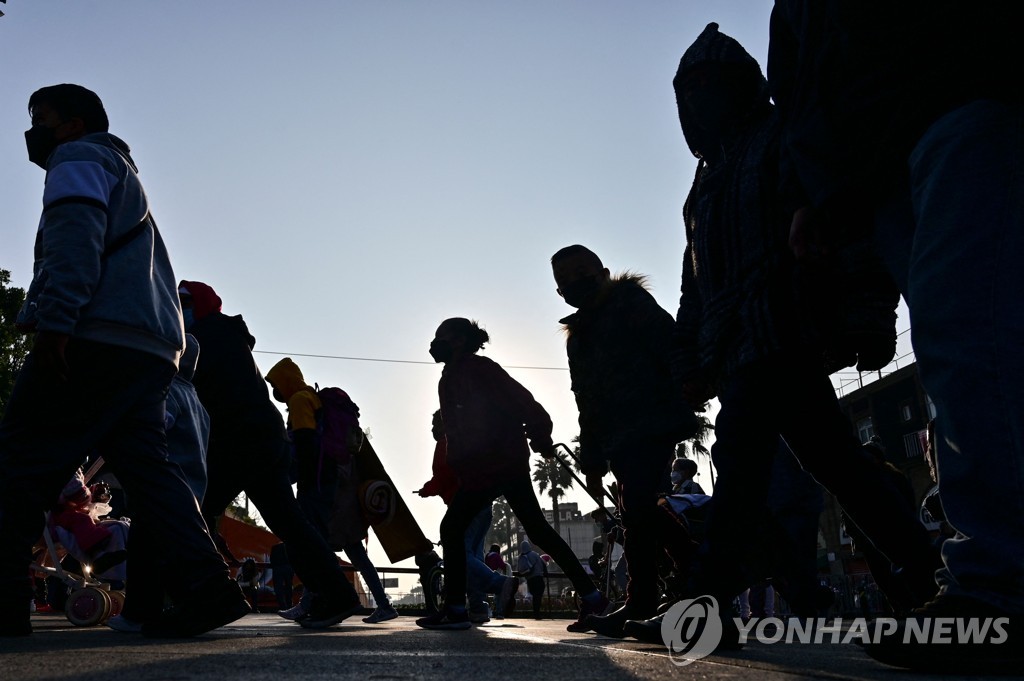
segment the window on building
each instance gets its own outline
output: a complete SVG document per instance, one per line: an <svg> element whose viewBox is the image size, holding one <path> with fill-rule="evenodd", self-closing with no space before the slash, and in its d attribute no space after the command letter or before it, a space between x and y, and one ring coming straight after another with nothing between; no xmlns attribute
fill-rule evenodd
<svg viewBox="0 0 1024 681"><path fill-rule="evenodd" d="M868 416L856 421L856 426L859 438L862 444L868 442L875 434L872 418Z"/></svg>
<svg viewBox="0 0 1024 681"><path fill-rule="evenodd" d="M900 406L901 417L904 422L908 422L912 420L913 416L913 411L911 406L909 402L905 402Z"/></svg>

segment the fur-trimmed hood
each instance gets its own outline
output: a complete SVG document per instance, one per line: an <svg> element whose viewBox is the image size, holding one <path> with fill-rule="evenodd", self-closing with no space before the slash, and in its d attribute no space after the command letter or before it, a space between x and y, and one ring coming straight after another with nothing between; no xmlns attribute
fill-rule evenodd
<svg viewBox="0 0 1024 681"><path fill-rule="evenodd" d="M611 277L609 288L603 293L596 307L578 311L559 320L563 330L566 334L567 338L571 338L575 330L586 324L590 318L598 314L608 304L619 300L637 295L641 291L648 294L647 276L629 271L625 271Z"/></svg>

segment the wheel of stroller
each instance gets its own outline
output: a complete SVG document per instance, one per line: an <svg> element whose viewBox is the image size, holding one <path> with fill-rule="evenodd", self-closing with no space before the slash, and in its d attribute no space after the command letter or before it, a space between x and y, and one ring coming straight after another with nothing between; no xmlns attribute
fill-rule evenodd
<svg viewBox="0 0 1024 681"><path fill-rule="evenodd" d="M103 621L110 616L111 606L111 600L107 591L92 586L74 591L68 598L65 610L67 619L76 626L93 626Z"/></svg>
<svg viewBox="0 0 1024 681"><path fill-rule="evenodd" d="M431 569L428 575L424 588L425 604L428 612L439 612L443 606L444 600L444 591L445 587L443 566L439 565Z"/></svg>
<svg viewBox="0 0 1024 681"><path fill-rule="evenodd" d="M111 605L108 617L104 619L104 623L108 619L116 616L120 614L124 606L125 600L125 594L123 591L115 590L106 592L110 600Z"/></svg>

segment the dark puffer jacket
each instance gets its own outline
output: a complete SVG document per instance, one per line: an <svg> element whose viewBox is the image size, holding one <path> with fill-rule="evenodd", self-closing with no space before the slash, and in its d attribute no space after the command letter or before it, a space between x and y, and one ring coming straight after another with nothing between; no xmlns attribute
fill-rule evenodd
<svg viewBox="0 0 1024 681"><path fill-rule="evenodd" d="M609 292L596 307L583 309L561 320L567 332L567 350L573 390L580 414L580 449L584 472L602 474L607 471L607 462L630 456L643 455L647 448L634 446L639 442L662 440L674 444L692 435L696 427L696 419L691 409L684 405L671 378L671 354L673 350L673 319L644 287L642 277L627 274L613 279Z"/></svg>

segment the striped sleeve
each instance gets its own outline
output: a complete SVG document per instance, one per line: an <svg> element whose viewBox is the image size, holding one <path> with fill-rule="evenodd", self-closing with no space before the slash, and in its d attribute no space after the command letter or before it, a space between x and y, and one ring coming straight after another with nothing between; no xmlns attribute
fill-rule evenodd
<svg viewBox="0 0 1024 681"><path fill-rule="evenodd" d="M84 203L106 210L111 192L118 182L118 178L107 170L99 163L95 161L70 160L58 164L48 172L43 197L44 211L56 206L68 203Z"/></svg>

